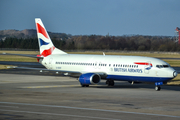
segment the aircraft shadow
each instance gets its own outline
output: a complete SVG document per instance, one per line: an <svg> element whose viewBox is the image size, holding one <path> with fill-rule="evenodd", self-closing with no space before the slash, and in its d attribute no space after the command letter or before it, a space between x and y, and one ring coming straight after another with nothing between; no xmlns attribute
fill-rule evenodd
<svg viewBox="0 0 180 120"><path fill-rule="evenodd" d="M101 83L97 86L89 86L92 87L100 88L105 89L150 89L155 90L155 85L153 84L148 84L140 83L131 85L131 84L127 82L128 83L122 82L122 85L121 83L117 83L116 85L116 82L114 86L108 86L105 84ZM180 91L180 85L162 85L161 88L161 90L169 90L176 91Z"/></svg>

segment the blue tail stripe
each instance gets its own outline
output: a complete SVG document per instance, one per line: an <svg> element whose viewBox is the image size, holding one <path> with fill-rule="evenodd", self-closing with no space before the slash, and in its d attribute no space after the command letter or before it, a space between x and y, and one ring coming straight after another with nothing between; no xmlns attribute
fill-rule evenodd
<svg viewBox="0 0 180 120"><path fill-rule="evenodd" d="M47 45L50 44L44 41L40 38L39 37L40 45L40 46L45 45Z"/></svg>

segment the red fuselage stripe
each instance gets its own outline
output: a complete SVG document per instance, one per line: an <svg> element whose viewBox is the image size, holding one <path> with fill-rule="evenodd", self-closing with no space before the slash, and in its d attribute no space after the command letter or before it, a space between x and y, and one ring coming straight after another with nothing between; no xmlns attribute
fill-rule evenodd
<svg viewBox="0 0 180 120"><path fill-rule="evenodd" d="M134 62L134 64L143 65L151 65L152 67L152 64L151 63L141 62Z"/></svg>

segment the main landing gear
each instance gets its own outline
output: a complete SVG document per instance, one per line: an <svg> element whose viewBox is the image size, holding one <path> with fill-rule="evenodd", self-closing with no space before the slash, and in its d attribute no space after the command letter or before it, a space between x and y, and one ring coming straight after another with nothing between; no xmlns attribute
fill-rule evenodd
<svg viewBox="0 0 180 120"><path fill-rule="evenodd" d="M89 85L82 85L81 83L81 87L89 87Z"/></svg>
<svg viewBox="0 0 180 120"><path fill-rule="evenodd" d="M107 80L106 83L108 86L114 86L114 80Z"/></svg>

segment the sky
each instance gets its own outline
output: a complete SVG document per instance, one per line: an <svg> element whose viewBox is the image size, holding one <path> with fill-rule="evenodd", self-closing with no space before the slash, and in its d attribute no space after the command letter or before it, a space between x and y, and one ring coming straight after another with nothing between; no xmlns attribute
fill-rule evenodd
<svg viewBox="0 0 180 120"><path fill-rule="evenodd" d="M115 36L130 35L147 35L170 36L175 36L175 27L180 27L180 0L0 0L0 30L14 29L18 30L31 29L35 29L34 18L41 18L47 31L59 33L63 33L75 35L93 35L91 34L100 35L107 35L107 34Z"/></svg>

